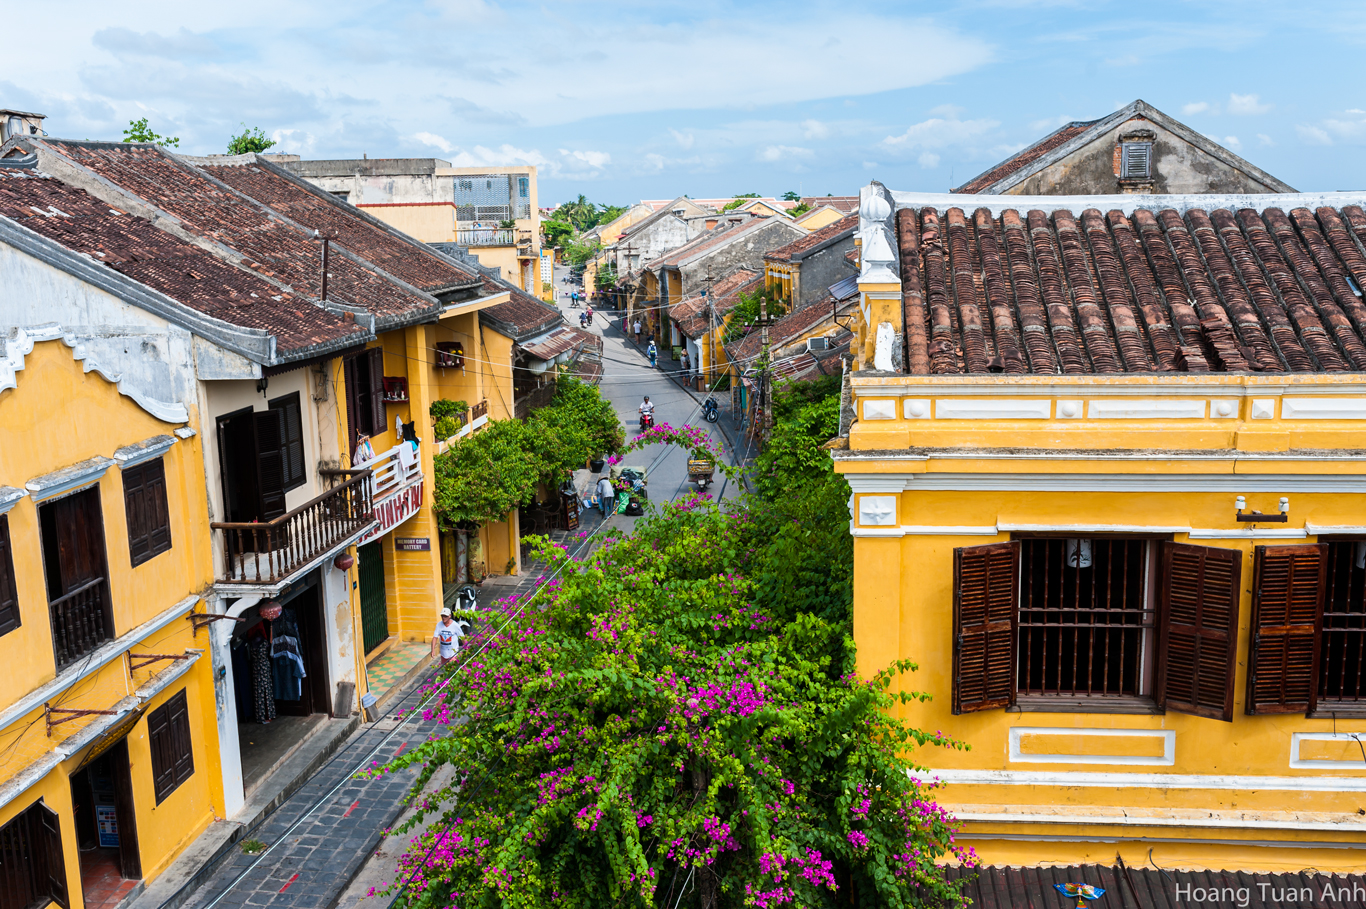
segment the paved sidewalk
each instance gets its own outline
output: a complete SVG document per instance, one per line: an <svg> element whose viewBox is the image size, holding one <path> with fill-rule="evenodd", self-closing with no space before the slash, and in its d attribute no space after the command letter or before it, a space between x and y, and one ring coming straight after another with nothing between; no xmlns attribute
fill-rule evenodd
<svg viewBox="0 0 1366 909"><path fill-rule="evenodd" d="M329 909L337 904L338 898L379 843L382 831L390 827L405 808L406 798L418 772L414 769L365 781L351 776L364 763L388 760L417 745L437 730L437 724L417 720L406 726L377 753L371 754L387 733L399 724L391 715L357 733L339 755L250 834L250 838L262 841L270 850L259 856L248 856L237 850L184 905L197 909L210 907L287 906L299 909ZM402 700L400 707L411 707L415 698ZM426 678L413 682L414 691Z"/></svg>

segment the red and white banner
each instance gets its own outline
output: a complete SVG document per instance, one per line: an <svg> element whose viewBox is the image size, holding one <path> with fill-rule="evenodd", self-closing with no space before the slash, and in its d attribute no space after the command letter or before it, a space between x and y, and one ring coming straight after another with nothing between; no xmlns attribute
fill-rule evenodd
<svg viewBox="0 0 1366 909"><path fill-rule="evenodd" d="M424 483L418 482L387 497L374 505L374 514L379 525L357 540L357 545L362 545L387 533L416 514L422 504Z"/></svg>

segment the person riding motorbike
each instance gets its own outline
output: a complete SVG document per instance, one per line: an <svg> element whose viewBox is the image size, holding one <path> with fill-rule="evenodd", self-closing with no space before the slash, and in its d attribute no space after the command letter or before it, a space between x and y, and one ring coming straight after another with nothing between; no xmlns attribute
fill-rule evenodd
<svg viewBox="0 0 1366 909"><path fill-rule="evenodd" d="M641 431L651 428L654 424L654 405L646 395L638 409Z"/></svg>

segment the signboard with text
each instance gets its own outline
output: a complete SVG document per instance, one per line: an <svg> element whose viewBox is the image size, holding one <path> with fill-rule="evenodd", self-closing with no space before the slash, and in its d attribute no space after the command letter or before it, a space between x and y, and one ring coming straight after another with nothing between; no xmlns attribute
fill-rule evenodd
<svg viewBox="0 0 1366 909"><path fill-rule="evenodd" d="M430 551L431 547L430 538L425 537L421 538L402 538L396 537L394 540L394 549L400 551Z"/></svg>
<svg viewBox="0 0 1366 909"><path fill-rule="evenodd" d="M357 540L357 545L362 545L383 535L415 515L422 505L423 497L423 482L418 482L385 498L374 505L374 514L379 525Z"/></svg>

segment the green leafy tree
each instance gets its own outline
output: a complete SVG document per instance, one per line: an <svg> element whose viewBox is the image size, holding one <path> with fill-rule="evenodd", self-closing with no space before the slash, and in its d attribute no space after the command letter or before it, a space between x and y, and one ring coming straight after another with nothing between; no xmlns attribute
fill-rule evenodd
<svg viewBox="0 0 1366 909"><path fill-rule="evenodd" d="M599 203L598 205L599 211L596 218L595 226L600 225L607 224L616 219L626 212L627 206L610 205Z"/></svg>
<svg viewBox="0 0 1366 909"><path fill-rule="evenodd" d="M783 193L781 198L785 201L799 201L802 197L795 191L788 191Z"/></svg>
<svg viewBox="0 0 1366 909"><path fill-rule="evenodd" d="M759 193L743 193L735 196L723 207L722 211L729 211L739 207L748 199L760 198Z"/></svg>
<svg viewBox="0 0 1366 909"><path fill-rule="evenodd" d="M578 240L572 240L564 247L566 257L573 266L580 268L603 248L596 239L585 243Z"/></svg>
<svg viewBox="0 0 1366 909"><path fill-rule="evenodd" d="M632 537L612 540L581 563L546 541L535 548L560 574L528 604L501 603L506 631L468 641L469 659L425 710L447 721L447 732L396 759L391 767L420 767L419 786L446 764L456 769L454 783L424 797L409 828L425 826L400 862L399 873L414 880L401 902L411 909L443 907L592 907L847 906L962 905L961 896L934 859L951 856L970 864L974 857L954 844L950 817L931 802L932 790L906 771L918 748L955 744L905 725L892 716L893 707L923 695L891 692L894 679L915 667L902 661L867 683L844 671L851 645L839 626L762 601L751 579L753 528L744 516L692 496L639 523Z"/></svg>
<svg viewBox="0 0 1366 909"><path fill-rule="evenodd" d="M131 120L128 127L124 131L124 142L139 142L152 143L166 147L178 147L180 141L178 137L162 136L156 133L149 127L149 119L145 117L137 120Z"/></svg>
<svg viewBox="0 0 1366 909"><path fill-rule="evenodd" d="M263 152L277 144L274 140L267 137L259 127L249 128L242 122L242 132L229 140L226 152L230 155L238 155Z"/></svg>
<svg viewBox="0 0 1366 909"><path fill-rule="evenodd" d="M744 337L749 331L753 330L761 313L761 303L766 303L769 317L775 319L787 313L787 304L774 288L764 287L750 293L741 293L725 329L724 344L732 343Z"/></svg>

